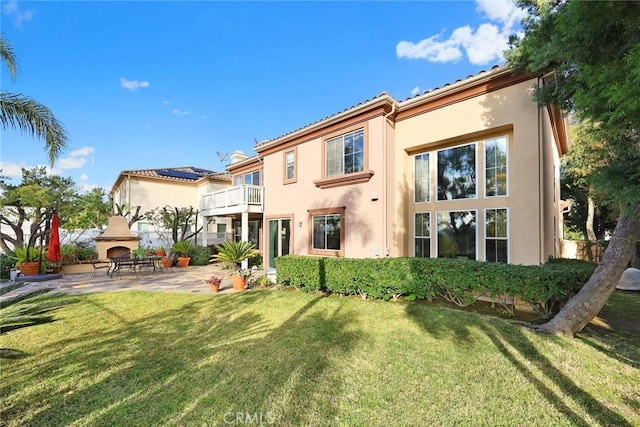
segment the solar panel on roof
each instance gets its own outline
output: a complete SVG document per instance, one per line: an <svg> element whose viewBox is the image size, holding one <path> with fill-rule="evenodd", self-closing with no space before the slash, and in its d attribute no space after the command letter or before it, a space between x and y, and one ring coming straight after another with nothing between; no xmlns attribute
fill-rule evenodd
<svg viewBox="0 0 640 427"><path fill-rule="evenodd" d="M160 169L155 171L161 176L176 178L186 179L191 180L196 180L200 178L200 175L190 172L174 170Z"/></svg>
<svg viewBox="0 0 640 427"><path fill-rule="evenodd" d="M206 174L214 173L214 171L198 168L192 168L193 171L197 173L203 174L207 175Z"/></svg>

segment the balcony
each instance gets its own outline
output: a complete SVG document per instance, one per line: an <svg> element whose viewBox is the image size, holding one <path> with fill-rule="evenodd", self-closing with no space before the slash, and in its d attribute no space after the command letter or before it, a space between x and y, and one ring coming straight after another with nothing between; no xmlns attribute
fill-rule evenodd
<svg viewBox="0 0 640 427"><path fill-rule="evenodd" d="M201 197L199 210L203 216L222 216L246 212L251 213L262 213L263 209L264 187L252 185L239 185L205 195Z"/></svg>

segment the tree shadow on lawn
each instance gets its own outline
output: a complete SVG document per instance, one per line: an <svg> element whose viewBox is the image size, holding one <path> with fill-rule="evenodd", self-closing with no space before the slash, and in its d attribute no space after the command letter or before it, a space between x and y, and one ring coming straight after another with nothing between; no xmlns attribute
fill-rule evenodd
<svg viewBox="0 0 640 427"><path fill-rule="evenodd" d="M444 322L434 317L433 313L425 304L409 304L406 310L409 316L424 330L436 338L458 340L464 345L464 340L481 331L485 334L511 365L552 405L569 420L576 425L586 426L591 424L564 402L565 397L557 393L536 376L534 372L522 360L530 361L546 378L554 383L559 389L601 425L632 426L625 418L605 406L580 387L555 366L553 362L539 351L535 344L531 342L524 331L525 326L524 322L508 321L460 311L460 316L453 316L457 320ZM561 344L562 338L553 336L541 335L545 339L552 340ZM454 310L445 308L439 310Z"/></svg>
<svg viewBox="0 0 640 427"><path fill-rule="evenodd" d="M272 293L245 292L240 294L197 300L144 317L137 317L126 312L114 310L102 303L99 297L84 297L82 301L94 307L96 323L103 322L87 336L79 336L55 342L40 354L27 359L32 367L20 370L20 380L28 383L43 381L46 385L37 388L28 396L21 396L28 404L10 398L3 409L3 417L31 425L67 425L74 422L83 422L95 425L112 425L128 420L137 425L154 425L167 424L190 425L194 423L220 425L237 415L248 416L259 414L280 424L304 424L318 414L330 417L337 411L337 402L331 400L331 392L341 387L341 379L326 370L335 358L342 358L357 342L357 334L348 330L349 323L353 321L353 313L331 312L313 308L320 298L311 296L301 298L297 308L289 303L282 313L287 317L282 323L274 322L248 307L273 303ZM112 330L103 323L110 319L122 325ZM146 293L130 293L131 298L140 298ZM38 401L39 408L26 406ZM23 413L31 413L22 420Z"/></svg>

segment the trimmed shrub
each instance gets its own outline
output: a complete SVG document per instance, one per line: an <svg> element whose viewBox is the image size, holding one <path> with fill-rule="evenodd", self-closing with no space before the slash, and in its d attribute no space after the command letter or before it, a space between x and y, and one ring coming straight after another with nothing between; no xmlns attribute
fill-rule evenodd
<svg viewBox="0 0 640 427"><path fill-rule="evenodd" d="M277 283L282 286L289 287L293 287L306 292L314 292L326 289L325 288L324 258L305 256L287 255L275 258L275 265L277 272Z"/></svg>
<svg viewBox="0 0 640 427"><path fill-rule="evenodd" d="M208 247L200 246L194 246L189 249L188 254L190 258L190 265L202 266L208 264L211 256L211 251Z"/></svg>
<svg viewBox="0 0 640 427"><path fill-rule="evenodd" d="M489 297L503 309L513 313L515 297L530 303L541 315L546 316L563 304L587 282L595 267L594 263L571 260L553 261L542 266L511 265L460 259L404 258L363 259L341 258L325 258L287 255L276 259L278 283L310 292L324 290L343 295L359 295L364 298L383 299L395 299L402 295L406 300L429 299L439 296L460 306L467 306L474 303L480 295Z"/></svg>

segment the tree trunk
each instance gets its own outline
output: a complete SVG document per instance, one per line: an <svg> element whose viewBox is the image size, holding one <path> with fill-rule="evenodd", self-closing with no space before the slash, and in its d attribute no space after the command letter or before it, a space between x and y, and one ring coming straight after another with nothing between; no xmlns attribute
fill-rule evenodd
<svg viewBox="0 0 640 427"><path fill-rule="evenodd" d="M575 296L571 298L555 317L545 324L532 327L537 331L556 335L571 336L580 331L598 314L615 288L631 257L631 251L635 249L636 242L640 239L640 205L634 208L622 213L619 218L613 235L600 263L589 280Z"/></svg>
<svg viewBox="0 0 640 427"><path fill-rule="evenodd" d="M586 220L586 224L587 239L591 241L596 241L597 239L593 228L595 209L595 204L592 198L588 196L588 211Z"/></svg>

